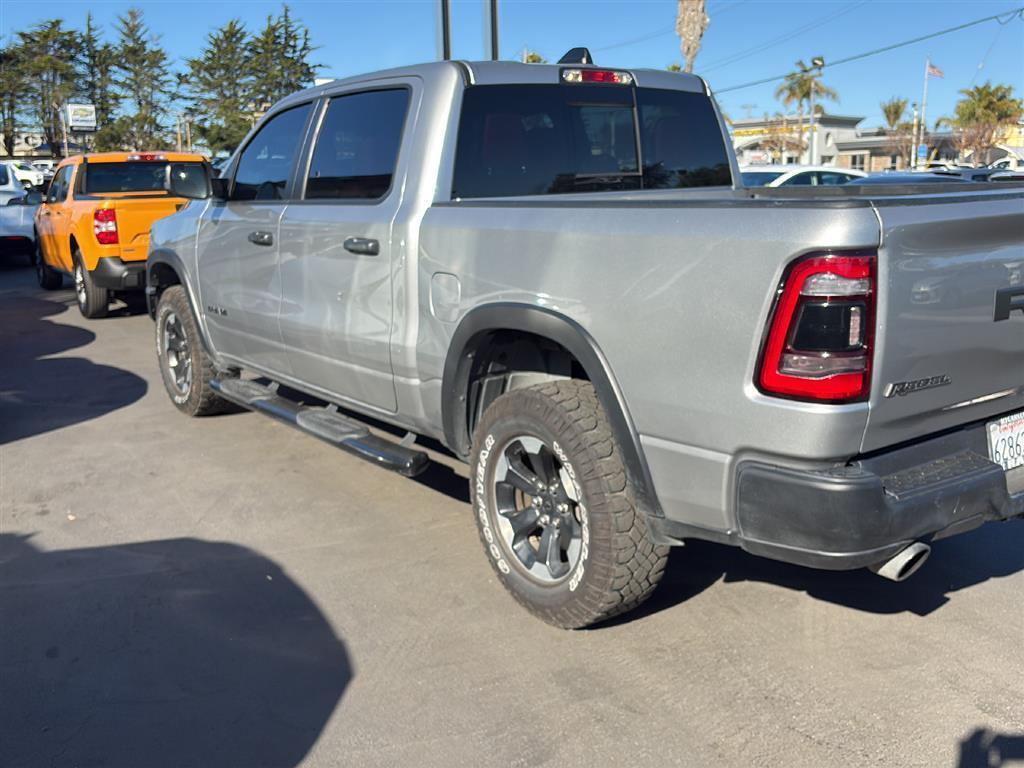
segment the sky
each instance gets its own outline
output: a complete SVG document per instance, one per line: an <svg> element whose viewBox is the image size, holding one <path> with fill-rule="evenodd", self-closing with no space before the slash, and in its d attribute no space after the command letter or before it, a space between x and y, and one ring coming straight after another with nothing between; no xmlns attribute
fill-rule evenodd
<svg viewBox="0 0 1024 768"><path fill-rule="evenodd" d="M795 60L823 56L827 63L978 19L1024 7L1024 0L708 0L709 26L694 68L715 91L792 71ZM824 82L839 92L840 102L825 104L828 112L865 117L862 129L883 124L879 102L895 95L920 103L926 58L942 70L945 77L929 79L927 122L952 113L961 89L990 80L1011 85L1018 97L1024 95L1024 20L1017 16L1003 25L994 20L961 31L825 70ZM682 59L674 29L676 0L578 0L499 0L500 58L517 58L525 47L554 62L571 47L587 46L599 65L663 68ZM295 16L310 28L322 76L341 77L384 68L439 58L437 0L295 0L289 3ZM280 3L261 0L71 0L36 3L21 0L0 0L0 38L5 43L15 34L47 18L61 17L68 26L82 27L89 8L112 40L114 20L132 5L142 8L147 22L176 62L198 53L208 32L237 16L252 30L280 11ZM485 57L485 0L452 0L453 57L472 60ZM721 93L718 100L732 119L773 114L782 108L773 95L777 82Z"/></svg>

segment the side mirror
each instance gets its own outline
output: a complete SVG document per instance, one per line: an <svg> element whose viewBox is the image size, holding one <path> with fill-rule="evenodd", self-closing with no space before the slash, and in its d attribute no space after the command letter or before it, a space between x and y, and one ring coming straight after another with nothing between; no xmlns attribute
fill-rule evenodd
<svg viewBox="0 0 1024 768"><path fill-rule="evenodd" d="M189 199L207 199L210 195L210 180L208 171L205 166L195 163L169 163L165 184L165 188L171 196Z"/></svg>
<svg viewBox="0 0 1024 768"><path fill-rule="evenodd" d="M226 201L229 197L229 179L221 177L210 178L211 192L211 196L215 199L221 201Z"/></svg>
<svg viewBox="0 0 1024 768"><path fill-rule="evenodd" d="M39 206L43 201L43 196L41 192L34 191L27 194L24 199L24 204L30 206Z"/></svg>

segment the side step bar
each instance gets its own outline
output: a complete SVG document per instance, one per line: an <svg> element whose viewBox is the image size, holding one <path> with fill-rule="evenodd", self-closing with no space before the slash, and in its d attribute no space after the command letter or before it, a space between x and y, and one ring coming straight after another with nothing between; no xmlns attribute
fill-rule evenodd
<svg viewBox="0 0 1024 768"><path fill-rule="evenodd" d="M210 385L221 397L243 407L268 415L381 467L409 477L416 476L426 469L430 461L427 454L374 435L363 425L342 415L333 406L323 407L303 405L278 394L276 385L267 386L253 380L229 379L211 380Z"/></svg>

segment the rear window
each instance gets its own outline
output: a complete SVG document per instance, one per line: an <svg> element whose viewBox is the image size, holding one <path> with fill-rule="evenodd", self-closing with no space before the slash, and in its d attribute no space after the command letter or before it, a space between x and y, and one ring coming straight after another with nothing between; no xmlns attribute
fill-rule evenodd
<svg viewBox="0 0 1024 768"><path fill-rule="evenodd" d="M167 161L150 162L141 161L117 163L89 163L85 165L84 184L84 194L97 194L127 192L165 192L165 181L168 165ZM202 170L202 163L177 164L187 169L194 169L197 174Z"/></svg>
<svg viewBox="0 0 1024 768"><path fill-rule="evenodd" d="M573 192L720 186L731 185L729 165L721 130L709 99L702 94L666 90L589 85L474 86L465 91L460 121L452 195L457 198L555 194Z"/></svg>

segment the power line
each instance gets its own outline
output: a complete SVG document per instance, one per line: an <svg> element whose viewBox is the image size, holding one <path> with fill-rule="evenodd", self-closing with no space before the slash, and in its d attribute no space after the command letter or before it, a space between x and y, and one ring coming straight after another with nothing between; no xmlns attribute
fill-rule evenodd
<svg viewBox="0 0 1024 768"><path fill-rule="evenodd" d="M669 27L663 27L659 30L641 36L605 46L593 48L592 50L597 52L610 50L633 45L667 35L675 33L675 24ZM709 9L708 13L712 20L752 0L728 0L718 8L714 9Z"/></svg>
<svg viewBox="0 0 1024 768"><path fill-rule="evenodd" d="M867 0L861 0L847 5L837 11L810 23L765 42L711 63L710 65L701 67L702 74L736 62L785 42L834 20L867 3Z"/></svg>
<svg viewBox="0 0 1024 768"><path fill-rule="evenodd" d="M828 63L821 69L833 67L872 56L919 42L955 32L992 20L999 20L1002 25L1010 22L1016 15L1024 19L1024 6L1009 11L997 14L901 42L890 45ZM793 73L788 72L782 74L722 89L715 90L719 94L747 88L783 79ZM1006 17L1006 21L1002 21L1002 17Z"/></svg>

